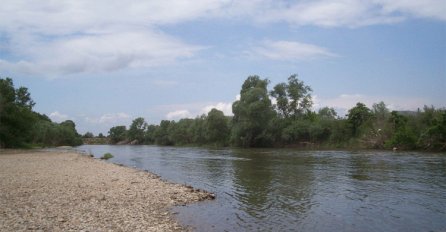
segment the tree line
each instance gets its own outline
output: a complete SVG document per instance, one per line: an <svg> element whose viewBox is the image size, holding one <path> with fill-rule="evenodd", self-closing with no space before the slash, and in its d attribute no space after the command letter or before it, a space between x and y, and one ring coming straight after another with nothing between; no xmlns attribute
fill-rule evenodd
<svg viewBox="0 0 446 232"><path fill-rule="evenodd" d="M81 136L77 133L75 123L71 120L67 120L61 123L52 122L46 115L37 113L32 109L36 103L31 99L31 96L26 87L15 88L11 78L0 78L0 148L20 148L43 147L60 146L64 145L75 146L82 144Z"/></svg>
<svg viewBox="0 0 446 232"><path fill-rule="evenodd" d="M114 126L109 130L108 135L111 143L118 144L194 145L217 146L262 147L295 147L318 148L344 148L401 149L446 150L446 110L425 106L422 110L412 111L390 111L384 102L374 103L371 109L359 102L350 109L345 117L339 117L333 108L325 107L313 112L312 89L294 75L289 76L287 82L279 83L268 91L269 80L254 75L247 78L241 87L239 100L235 101L232 106L233 116L225 116L222 111L213 108L208 114L199 116L193 119L185 118L177 121L162 120L159 125L150 125L141 117L135 118L127 130L126 125Z"/></svg>

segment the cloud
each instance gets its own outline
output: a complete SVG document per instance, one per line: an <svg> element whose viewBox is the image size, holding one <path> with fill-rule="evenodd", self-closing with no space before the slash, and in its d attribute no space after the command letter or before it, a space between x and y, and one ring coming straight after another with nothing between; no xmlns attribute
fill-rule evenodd
<svg viewBox="0 0 446 232"><path fill-rule="evenodd" d="M420 18L430 18L445 21L446 19L446 3L442 0L425 0L421 1L417 0L394 0L390 1L384 0L376 0L375 3L382 5L383 12L388 14L397 12L406 13L412 16Z"/></svg>
<svg viewBox="0 0 446 232"><path fill-rule="evenodd" d="M69 120L71 118L68 115L60 113L61 112L56 111L51 113L50 112L49 117L52 121L59 122L59 123L65 121L65 120Z"/></svg>
<svg viewBox="0 0 446 232"><path fill-rule="evenodd" d="M231 5L228 15L249 18L256 22L265 23L276 23L285 22L291 25L302 26L337 27L348 27L352 28L373 25L398 23L413 17L426 18L445 21L446 5L443 0L430 0L426 1L410 0L397 0L393 1L381 0L314 0L310 1L306 0L296 1L259 0L248 3L239 0Z"/></svg>
<svg viewBox="0 0 446 232"><path fill-rule="evenodd" d="M200 114L206 114L208 113L214 108L221 111L227 116L231 116L233 115L232 108L232 102L218 102L218 103L210 105L208 105L202 108L202 109L200 112Z"/></svg>
<svg viewBox="0 0 446 232"><path fill-rule="evenodd" d="M302 60L319 58L324 57L336 57L337 55L328 51L327 49L310 44L302 43L294 41L265 41L260 45L253 48L249 51L247 53L254 57L258 57L259 56L274 60Z"/></svg>
<svg viewBox="0 0 446 232"><path fill-rule="evenodd" d="M174 111L167 113L166 117L168 120L181 119L185 118L189 118L193 117L191 113L187 110L176 110L178 111Z"/></svg>
<svg viewBox="0 0 446 232"><path fill-rule="evenodd" d="M105 114L100 117L98 121L98 123L104 124L108 124L122 122L126 122L130 120L131 116L125 113L114 113L110 114Z"/></svg>
<svg viewBox="0 0 446 232"><path fill-rule="evenodd" d="M0 71L11 71L57 77L59 75L89 72L106 72L131 68L163 66L194 57L207 46L190 44L162 31L163 26L202 20L225 20L272 24L277 23L285 23L292 26L351 27L396 23L412 18L423 18L446 21L446 5L443 0L396 0L392 1L382 0L305 0L297 1L275 0L234 1L226 0L193 0L171 1L156 0L148 1L108 1L104 0L92 1L85 0L71 1L47 1L39 2L23 0L4 0L0 9L0 29L1 41L0 52L5 53L7 58L0 59ZM267 41L250 52L272 59L303 59L334 56L327 49L314 45L288 41Z"/></svg>
<svg viewBox="0 0 446 232"><path fill-rule="evenodd" d="M27 73L50 74L66 74L88 72L104 72L128 68L158 66L173 63L178 59L191 57L203 47L188 45L169 36L162 33L145 30L146 31L134 31L106 34L97 34L65 37L52 40L39 39L32 42L34 46L26 46L20 43L13 50L22 55L27 60L20 60L16 62L0 61L0 68L9 69L13 69Z"/></svg>

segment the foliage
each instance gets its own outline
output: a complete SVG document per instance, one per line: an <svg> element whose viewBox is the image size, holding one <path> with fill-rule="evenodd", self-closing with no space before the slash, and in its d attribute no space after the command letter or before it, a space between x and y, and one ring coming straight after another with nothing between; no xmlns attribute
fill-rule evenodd
<svg viewBox="0 0 446 232"><path fill-rule="evenodd" d="M110 153L105 153L100 159L108 160L109 159L115 157Z"/></svg>
<svg viewBox="0 0 446 232"><path fill-rule="evenodd" d="M20 87L16 90L11 78L0 79L0 147L29 147L34 145L45 146L56 146L67 145L74 146L82 144L82 140L77 132L73 121L68 120L59 124L53 122L46 116L33 111L32 109L35 104L31 97L31 95L26 87Z"/></svg>
<svg viewBox="0 0 446 232"><path fill-rule="evenodd" d="M164 120L158 125L147 125L142 118L138 118L133 121L127 133L125 126L112 127L109 133L113 143L124 141L132 141L137 139L139 143L165 145L200 145L254 147L282 146L301 147L346 148L356 148L391 149L395 147L402 149L446 150L446 110L427 106L417 112L407 111L396 111L390 112L385 103L381 102L374 104L369 109L365 104L358 102L355 106L348 110L346 117L339 117L334 108L326 107L321 108L316 112L312 110L311 88L298 79L296 75L288 77L288 82L275 85L272 90L268 92L269 81L258 76L249 76L244 82L240 91L240 100L235 101L232 105L234 116L230 117L224 115L222 111L213 108L207 115L202 115L193 119L181 119L177 121ZM270 97L276 99L276 105L272 105Z"/></svg>
<svg viewBox="0 0 446 232"><path fill-rule="evenodd" d="M372 116L370 109L365 106L365 104L358 102L355 107L352 108L348 111L347 120L351 127L353 137L354 136L358 136L360 127L364 125Z"/></svg>
<svg viewBox="0 0 446 232"><path fill-rule="evenodd" d="M94 136L92 132L87 132L81 137L86 138L93 138Z"/></svg>
<svg viewBox="0 0 446 232"><path fill-rule="evenodd" d="M111 144L115 144L122 141L126 140L127 136L127 133L126 126L116 126L111 128L110 128L109 132L108 132Z"/></svg>
<svg viewBox="0 0 446 232"><path fill-rule="evenodd" d="M277 110L279 115L284 118L293 117L295 118L303 116L305 113L309 112L312 106L312 99L311 95L312 89L303 82L298 79L296 74L292 74L288 79L288 83L280 83L276 85L270 93L272 97L276 98L277 102L275 105L276 110Z"/></svg>
<svg viewBox="0 0 446 232"><path fill-rule="evenodd" d="M271 120L275 115L268 95L267 86L269 82L267 79L262 79L258 76L250 76L244 83L240 92L240 100L234 102L232 107L234 115L233 120L232 140L236 145L244 147L255 147L264 146L271 143L271 136L268 130Z"/></svg>
<svg viewBox="0 0 446 232"><path fill-rule="evenodd" d="M127 133L129 141L137 141L137 143L141 143L144 142L145 133L146 127L147 129L147 124L144 119L145 118L139 117L135 119L134 119Z"/></svg>

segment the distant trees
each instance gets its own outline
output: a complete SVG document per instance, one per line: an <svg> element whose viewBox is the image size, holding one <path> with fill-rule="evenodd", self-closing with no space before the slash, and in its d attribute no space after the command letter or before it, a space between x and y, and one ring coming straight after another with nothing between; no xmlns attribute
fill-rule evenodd
<svg viewBox="0 0 446 232"><path fill-rule="evenodd" d="M110 140L111 143L114 144L124 140L128 137L127 136L126 126L116 126L111 128L110 128L109 132L108 132Z"/></svg>
<svg viewBox="0 0 446 232"><path fill-rule="evenodd" d="M425 107L417 112L390 111L384 102L374 103L370 109L363 103L359 102L349 110L346 117L339 117L334 108L323 107L313 112L312 89L292 74L285 82L275 85L272 90L268 91L269 81L258 76L250 76L243 82L240 92L240 100L235 101L232 106L233 116L225 116L221 110L213 109L207 113L192 119L181 119L177 121L164 120L158 125L148 125L143 118L135 118L127 131L125 126L112 127L109 132L112 143L138 141L139 144L226 146L251 147L270 147L341 148L391 149L395 147L402 149L446 150L446 109L436 109L432 107Z"/></svg>
<svg viewBox="0 0 446 232"><path fill-rule="evenodd" d="M91 132L87 132L81 137L86 138L93 138L94 136L95 135Z"/></svg>
<svg viewBox="0 0 446 232"><path fill-rule="evenodd" d="M14 88L13 80L10 78L0 78L0 147L5 147L9 148L16 147L51 146L69 145L73 146L82 144L82 140L76 130L74 122L69 120L58 124L51 121L46 115L42 115L32 110L35 103L32 99L31 95L26 87Z"/></svg>

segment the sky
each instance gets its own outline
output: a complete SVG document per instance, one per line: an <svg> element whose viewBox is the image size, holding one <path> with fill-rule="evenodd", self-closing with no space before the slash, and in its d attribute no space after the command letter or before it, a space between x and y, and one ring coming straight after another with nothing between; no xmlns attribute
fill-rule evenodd
<svg viewBox="0 0 446 232"><path fill-rule="evenodd" d="M27 86L35 103L34 110L47 115L54 121L59 122L69 119L75 122L79 133L89 132L106 134L111 126L130 125L133 119L142 117L151 124L158 124L162 119L176 120L187 117L192 118L216 108L228 115L232 114L231 105L237 98L244 80L251 74L270 79L269 89L294 74L313 89L314 110L326 106L333 107L342 116L359 101L370 107L383 100L391 110L415 110L424 106L446 107L446 0L302 0L298 1L278 0L190 0L112 1L106 0L44 1L3 0L0 9L0 78L11 77L16 87Z"/></svg>

